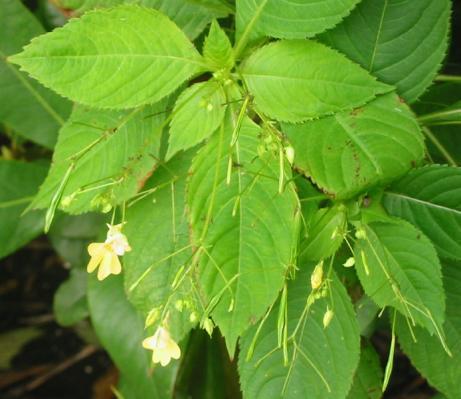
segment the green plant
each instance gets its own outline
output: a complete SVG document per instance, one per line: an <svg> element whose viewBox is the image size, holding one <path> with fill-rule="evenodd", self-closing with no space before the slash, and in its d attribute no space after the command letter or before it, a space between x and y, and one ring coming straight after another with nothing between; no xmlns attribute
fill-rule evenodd
<svg viewBox="0 0 461 399"><path fill-rule="evenodd" d="M31 27L9 43L2 43L4 78L20 87L8 96L18 103L1 120L26 137L52 149L59 128L49 173L28 205L43 177L43 167L15 161L0 161L2 179L19 179L1 200L0 217L14 243L0 249L4 256L38 233L37 216L53 235L53 220L67 217L57 210L74 215L96 211L112 215L106 242L91 246L92 270L99 266L99 279L91 277L87 287L80 274L67 290L82 293L59 313L69 325L89 313L80 301L85 297L98 336L122 372L121 394L128 398L169 398L190 348L189 333L196 326L211 334L218 327L232 359L239 348L240 383L244 398L319 398L378 398L390 379L396 338L422 374L448 398L459 398L461 320L455 303L461 294L461 171L457 166L459 151L452 154L437 137L438 126L460 125L459 77L441 77L457 81L424 93L435 79L448 47L450 0L395 1L345 0L290 2L271 0L237 0L235 5L225 0L60 0L60 4L84 14L47 34ZM382 373L373 348L367 343L375 321L385 310L390 319L391 348L386 369ZM27 25L33 18L18 1L1 0L0 30ZM140 343L149 336L145 344L164 365L179 355L174 342L182 342L182 358L149 376L150 360ZM15 222L28 203L27 210L40 209ZM19 72L15 65L45 86L49 91ZM53 91L75 104L69 117L70 102L55 95ZM119 273L122 254L122 277L106 276ZM23 119L30 106L31 120ZM68 317L77 308L77 318Z"/></svg>

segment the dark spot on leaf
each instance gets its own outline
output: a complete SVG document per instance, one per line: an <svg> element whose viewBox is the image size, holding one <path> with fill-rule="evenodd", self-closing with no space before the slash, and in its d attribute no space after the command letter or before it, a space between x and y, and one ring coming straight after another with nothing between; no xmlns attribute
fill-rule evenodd
<svg viewBox="0 0 461 399"><path fill-rule="evenodd" d="M368 208L371 204L372 200L369 196L365 196L363 199L363 206L364 208Z"/></svg>
<svg viewBox="0 0 461 399"><path fill-rule="evenodd" d="M352 116L356 116L362 112L363 112L363 108L361 107L359 108L357 108L351 111L350 115Z"/></svg>

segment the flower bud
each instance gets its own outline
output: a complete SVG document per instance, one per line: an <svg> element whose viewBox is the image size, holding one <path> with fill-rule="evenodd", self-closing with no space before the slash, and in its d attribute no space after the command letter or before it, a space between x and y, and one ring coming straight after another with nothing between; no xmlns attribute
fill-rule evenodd
<svg viewBox="0 0 461 399"><path fill-rule="evenodd" d="M357 229L355 233L355 237L358 239L365 239L366 237L366 231L362 228L358 228L360 229Z"/></svg>
<svg viewBox="0 0 461 399"><path fill-rule="evenodd" d="M210 318L206 318L203 324L203 327L206 331L211 338L213 332L214 326L213 322Z"/></svg>
<svg viewBox="0 0 461 399"><path fill-rule="evenodd" d="M151 310L147 316L146 320L145 321L145 328L146 328L154 324L158 319L160 315L160 309L157 307Z"/></svg>
<svg viewBox="0 0 461 399"><path fill-rule="evenodd" d="M326 329L330 323L334 315L334 311L328 308L323 317L323 325L324 329Z"/></svg>
<svg viewBox="0 0 461 399"><path fill-rule="evenodd" d="M293 147L292 146L288 146L284 148L285 152L285 155L288 161L291 165L293 164L295 155L295 151Z"/></svg>
<svg viewBox="0 0 461 399"><path fill-rule="evenodd" d="M64 197L61 201L61 205L64 209L65 208L69 207L72 202L73 201L75 197L75 193L70 194L72 195L68 195Z"/></svg>
<svg viewBox="0 0 461 399"><path fill-rule="evenodd" d="M355 265L355 259L354 257L350 257L345 261L347 262L343 263L343 266L347 268L351 267Z"/></svg>
<svg viewBox="0 0 461 399"><path fill-rule="evenodd" d="M189 321L192 323L196 323L198 319L198 317L197 312L193 311L190 315L189 317Z"/></svg>
<svg viewBox="0 0 461 399"><path fill-rule="evenodd" d="M181 300L177 300L175 303L175 308L178 312L182 312L184 306L184 302Z"/></svg>
<svg viewBox="0 0 461 399"><path fill-rule="evenodd" d="M319 288L322 284L323 280L323 260L317 264L314 269L314 270L311 275L311 286L313 290L315 290Z"/></svg>

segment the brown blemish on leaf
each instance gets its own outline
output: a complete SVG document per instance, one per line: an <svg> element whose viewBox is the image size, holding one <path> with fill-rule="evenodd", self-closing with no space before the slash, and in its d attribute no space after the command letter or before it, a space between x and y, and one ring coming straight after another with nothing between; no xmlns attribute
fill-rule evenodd
<svg viewBox="0 0 461 399"><path fill-rule="evenodd" d="M154 165L146 174L146 175L141 178L137 183L137 188L139 192L144 186L147 180L151 177L153 173L157 168L157 166L159 165L155 164Z"/></svg>
<svg viewBox="0 0 461 399"><path fill-rule="evenodd" d="M360 107L355 109L350 112L350 115L354 117L358 115L364 111L363 107Z"/></svg>

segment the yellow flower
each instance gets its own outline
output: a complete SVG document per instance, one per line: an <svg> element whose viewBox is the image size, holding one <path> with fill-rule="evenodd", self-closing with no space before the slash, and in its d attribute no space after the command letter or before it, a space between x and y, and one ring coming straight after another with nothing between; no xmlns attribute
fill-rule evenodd
<svg viewBox="0 0 461 399"><path fill-rule="evenodd" d="M111 274L119 274L121 271L121 264L118 256L123 256L127 252L132 250L128 243L126 236L121 232L122 224L117 225L108 225L109 228L106 239L104 243L91 243L88 247L88 252L91 257L86 270L91 273L99 266L97 277L99 280L103 280Z"/></svg>
<svg viewBox="0 0 461 399"><path fill-rule="evenodd" d="M152 357L153 363L159 363L163 366L168 365L171 359L179 359L181 354L180 349L176 342L171 338L169 333L166 329L162 327L158 327L158 328L154 335L149 337L145 339L142 344L145 349L149 349L153 351Z"/></svg>

